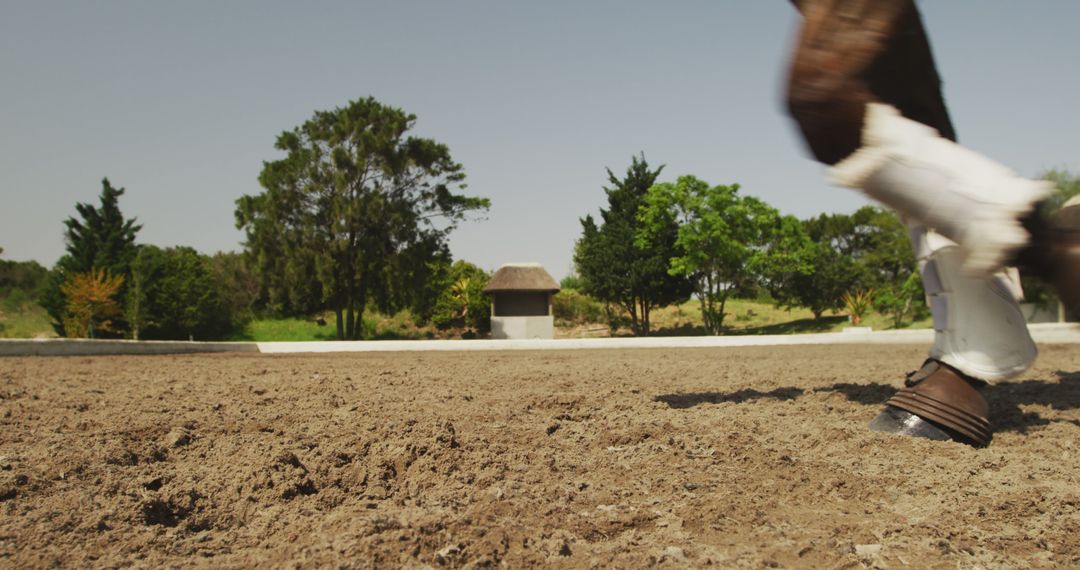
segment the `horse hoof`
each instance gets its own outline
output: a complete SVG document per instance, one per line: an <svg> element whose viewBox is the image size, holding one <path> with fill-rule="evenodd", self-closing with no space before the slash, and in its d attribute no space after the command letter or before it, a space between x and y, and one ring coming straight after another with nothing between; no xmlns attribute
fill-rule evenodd
<svg viewBox="0 0 1080 570"><path fill-rule="evenodd" d="M887 404L883 411L869 423L869 427L872 431L924 438L937 441L959 441L963 443L970 443L964 438L957 438L945 429L933 423L907 411Z"/></svg>

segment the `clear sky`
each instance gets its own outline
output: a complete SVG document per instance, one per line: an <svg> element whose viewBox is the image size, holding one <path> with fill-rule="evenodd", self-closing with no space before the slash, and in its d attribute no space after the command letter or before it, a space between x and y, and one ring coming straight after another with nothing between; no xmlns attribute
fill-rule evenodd
<svg viewBox="0 0 1080 570"><path fill-rule="evenodd" d="M50 267L64 251L62 220L75 214L75 202L97 202L102 176L127 189L120 208L143 224L139 243L191 246L205 253L241 249L242 233L234 227L234 200L261 191L256 180L263 161L280 157L273 147L275 136L322 111L368 95L418 116L416 133L446 143L468 174L469 193L492 199L487 219L464 223L451 237L453 255L491 270L506 262L539 261L558 279L570 272L573 242L581 235L579 219L604 205L605 166L622 175L634 154L643 152L651 165L666 164L663 181L690 173L715 184L736 182L786 213L806 217L825 212L849 212L866 203L856 192L825 186L820 167L808 159L779 101L785 64L799 18L785 0L683 0L671 2L632 0L407 0L354 2L148 1L1 1L0 20L0 245L5 259L34 259ZM1029 176L1054 167L1080 171L1080 33L1080 3L1075 0L921 2L956 127L963 142Z"/></svg>

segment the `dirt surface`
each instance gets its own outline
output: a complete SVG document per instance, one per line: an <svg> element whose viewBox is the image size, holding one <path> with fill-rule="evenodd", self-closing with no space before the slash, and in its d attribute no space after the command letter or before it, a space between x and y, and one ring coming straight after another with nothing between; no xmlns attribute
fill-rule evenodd
<svg viewBox="0 0 1080 570"><path fill-rule="evenodd" d="M1080 346L1045 346L1038 365L1016 383L991 390L996 436L989 449L876 434L863 428L924 354L923 346L802 347L531 352L29 358L0 358L0 567L94 566L313 567L640 567L644 566L970 568L1078 567L1080 555Z"/></svg>

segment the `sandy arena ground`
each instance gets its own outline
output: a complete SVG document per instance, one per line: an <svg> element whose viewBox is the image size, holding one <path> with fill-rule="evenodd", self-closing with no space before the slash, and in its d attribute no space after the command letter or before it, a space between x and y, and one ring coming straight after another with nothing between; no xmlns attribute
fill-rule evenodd
<svg viewBox="0 0 1080 570"><path fill-rule="evenodd" d="M1080 346L1044 346L1039 364L1016 383L992 390L996 436L988 449L875 434L863 428L924 354L924 346L801 346L768 348L517 352L0 358L0 567L427 567L620 567L665 566L861 568L1080 567Z"/></svg>

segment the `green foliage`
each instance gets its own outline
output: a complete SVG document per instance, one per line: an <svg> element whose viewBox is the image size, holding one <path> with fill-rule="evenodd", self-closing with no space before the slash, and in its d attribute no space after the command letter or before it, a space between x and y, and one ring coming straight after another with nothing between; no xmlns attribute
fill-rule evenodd
<svg viewBox="0 0 1080 570"><path fill-rule="evenodd" d="M431 319L433 324L440 329L456 327L485 332L490 329L490 297L482 292L490 277L487 272L468 262L459 259L451 266L448 276L448 285L441 294L437 302Z"/></svg>
<svg viewBox="0 0 1080 570"><path fill-rule="evenodd" d="M1 306L4 312L12 313L20 310L32 301L29 295L22 289L10 289L3 298Z"/></svg>
<svg viewBox="0 0 1080 570"><path fill-rule="evenodd" d="M327 341L336 339L334 327L326 324L325 320L319 321L314 319L289 317L287 318L256 318L248 322L243 329L238 329L225 338L231 341L286 342Z"/></svg>
<svg viewBox="0 0 1080 570"><path fill-rule="evenodd" d="M327 324L325 318L332 315L323 314L315 317L303 318L256 318L246 324L244 328L233 332L227 338L234 341L277 342L331 341L336 338L335 328ZM411 311L405 310L389 315L369 310L364 313L362 320L363 340L424 339L434 337L431 330L418 325Z"/></svg>
<svg viewBox="0 0 1080 570"><path fill-rule="evenodd" d="M0 297L18 292L30 299L38 299L42 294L47 283L48 275L48 270L43 267L35 261L17 262L19 261L0 260Z"/></svg>
<svg viewBox="0 0 1080 570"><path fill-rule="evenodd" d="M724 330L724 335L763 335L838 332L851 325L847 316L825 316L815 319L810 311L804 308L779 308L770 300L756 300L734 297L725 304L726 316ZM673 304L655 311L653 315L654 336L699 336L709 334L704 327L700 310L700 303L697 299L680 304ZM878 330L892 327L893 318L869 310L864 316L862 324ZM561 336L572 335L591 336L596 333L590 328L557 321ZM904 323L907 328L928 328L933 326L927 314L915 314ZM603 324L604 319L589 321L598 325Z"/></svg>
<svg viewBox="0 0 1080 570"><path fill-rule="evenodd" d="M212 278L218 293L222 309L233 327L242 327L254 317L254 310L260 291L260 283L254 270L249 266L247 256L233 252L219 252L210 258L210 263Z"/></svg>
<svg viewBox="0 0 1080 570"><path fill-rule="evenodd" d="M142 226L135 223L135 219L126 220L119 209L118 201L125 191L124 188L113 188L106 177L102 182L102 192L100 196L100 207L96 208L90 204L80 203L75 207L82 220L68 218L64 223L67 252L71 257L71 265L66 268L71 271L81 272L93 269L104 269L114 276L126 276L136 253L135 245L135 236Z"/></svg>
<svg viewBox="0 0 1080 570"><path fill-rule="evenodd" d="M866 206L851 214L826 214L807 220L804 224L807 233L814 242L825 245L854 262L853 274L856 287L868 288L890 283L902 283L915 269L915 260L907 228L894 213L871 206Z"/></svg>
<svg viewBox="0 0 1080 570"><path fill-rule="evenodd" d="M279 228L279 224L292 223L285 221L290 204L275 202L269 192L254 196L244 196L237 200L237 209L235 213L237 227L245 229L247 240L245 253L247 265L252 268L259 283L259 291L255 306L258 310L273 315L304 315L319 311L323 306L323 286L316 276L315 259L302 253L298 244L304 230L300 227Z"/></svg>
<svg viewBox="0 0 1080 570"><path fill-rule="evenodd" d="M785 230L774 250L785 252L794 259L786 263L765 264L763 274L770 292L781 306L803 306L811 309L817 319L826 311L836 311L842 308L842 296L847 290L875 288L879 293L879 301L900 321L919 312L924 305L921 294L913 293L921 290L907 229L893 213L867 206L851 214L826 214L802 222L802 233L793 227Z"/></svg>
<svg viewBox="0 0 1080 570"><path fill-rule="evenodd" d="M677 227L674 220L667 218L654 220L648 232L642 232L642 221L639 215L650 187L654 185L664 166L651 171L643 155L634 158L623 179L617 178L611 170L607 170L611 186L604 188L609 207L601 210L602 224L598 225L591 215L581 220L583 233L575 247L574 262L580 278L581 290L603 302L621 307L630 318L631 327L635 335L648 335L650 330L650 314L653 309L688 298L691 291L688 280L683 275L669 272L669 259L674 255Z"/></svg>
<svg viewBox="0 0 1080 570"><path fill-rule="evenodd" d="M44 309L38 304L25 298L21 301L9 295L0 306L0 338L44 338L56 336L51 325L51 319ZM22 295L21 290L14 290L13 295Z"/></svg>
<svg viewBox="0 0 1080 570"><path fill-rule="evenodd" d="M584 288L584 281L574 273L563 278L560 282L560 289L563 291L571 290L576 291L582 291Z"/></svg>
<svg viewBox="0 0 1080 570"><path fill-rule="evenodd" d="M414 126L416 117L368 97L330 111L320 111L302 125L279 136L274 147L286 153L286 158L265 163L258 181L266 191L256 196L245 196L237 201L237 226L246 232L246 247L260 273L263 303L282 312L294 314L319 303L335 311L337 339L355 339L363 334L359 315L370 299L387 307L416 301L396 294L431 276L427 272L431 260L445 252L445 237L468 212L487 209L489 200L453 193L464 186L463 166L453 161L446 146L435 141L406 135Z"/></svg>
<svg viewBox="0 0 1080 570"><path fill-rule="evenodd" d="M552 299L552 307L555 323L561 326L569 326L605 322L606 318L603 304L591 297L573 288L568 288L564 285L560 292L554 295Z"/></svg>
<svg viewBox="0 0 1080 570"><path fill-rule="evenodd" d="M1058 208L1071 198L1080 194L1080 176L1074 174L1066 170L1052 169L1041 174L1038 178L1052 182L1056 189L1055 193L1043 206L1048 213Z"/></svg>
<svg viewBox="0 0 1080 570"><path fill-rule="evenodd" d="M212 260L188 247L163 248L147 245L141 247L133 264L127 304L128 316L136 339L172 339L185 340L191 338L202 340L223 338L235 326L220 295L218 284L215 279Z"/></svg>
<svg viewBox="0 0 1080 570"><path fill-rule="evenodd" d="M711 334L720 334L723 326L725 304L734 291L755 280L760 266L765 264L768 253L767 245L781 226L779 212L754 197L738 195L738 184L713 186L692 176L681 176L676 183L657 184L650 189L640 216L642 229L637 238L639 244L646 245L657 231L664 231L673 225L677 227L676 254L670 258L669 273L689 278L700 301L705 329Z"/></svg>
<svg viewBox="0 0 1080 570"><path fill-rule="evenodd" d="M106 177L103 181L99 207L84 203L76 203L76 211L81 219L69 218L64 222L65 232L66 253L56 264L50 274L40 300L54 321L54 327L61 336L65 335L64 321L67 303L61 287L73 274L86 273L95 270L103 270L114 276L129 277L131 264L137 252L135 237L142 226L135 223L135 219L126 220L118 207L118 199L124 192L124 188L113 188ZM127 324L121 321L115 327L117 334L123 333ZM119 295L125 295L125 288L121 288Z"/></svg>
<svg viewBox="0 0 1080 570"><path fill-rule="evenodd" d="M804 224L793 217L786 216L781 219L780 228L766 246L767 255L762 256L757 266L761 274L761 280L778 306L787 307L805 307L811 310L815 319L820 319L826 310L837 310L841 305L841 295L856 283L857 275L854 262L851 258L836 251L830 244L813 241L804 229Z"/></svg>
<svg viewBox="0 0 1080 570"><path fill-rule="evenodd" d="M875 293L874 289L859 289L853 291L845 292L842 297L842 301L846 310L849 314L853 325L860 325L864 317L873 306L873 301Z"/></svg>
<svg viewBox="0 0 1080 570"><path fill-rule="evenodd" d="M385 267L383 277L377 281L374 292L374 307L382 314L395 314L406 310L415 315L423 322L430 322L439 299L446 288L452 285L451 276L452 257L446 244L440 239L429 239L402 251L400 255L393 257Z"/></svg>
<svg viewBox="0 0 1080 570"><path fill-rule="evenodd" d="M432 332L419 326L415 317L410 310L404 309L392 314L388 314L374 311L366 311L364 315L365 339L374 340L413 340L429 338L433 338Z"/></svg>
<svg viewBox="0 0 1080 570"><path fill-rule="evenodd" d="M874 295L873 304L876 310L891 318L893 328L900 328L904 326L905 320L919 318L926 310L925 305L922 301L926 296L918 273L912 272L903 283L890 283L882 286Z"/></svg>
<svg viewBox="0 0 1080 570"><path fill-rule="evenodd" d="M41 315L45 314L45 330L49 329L47 315L36 302L44 295L48 279L48 271L35 261L22 262L6 260L0 260L0 337L40 336L41 331Z"/></svg>

